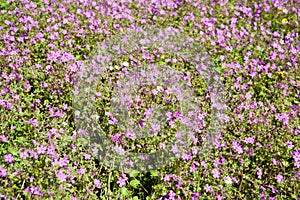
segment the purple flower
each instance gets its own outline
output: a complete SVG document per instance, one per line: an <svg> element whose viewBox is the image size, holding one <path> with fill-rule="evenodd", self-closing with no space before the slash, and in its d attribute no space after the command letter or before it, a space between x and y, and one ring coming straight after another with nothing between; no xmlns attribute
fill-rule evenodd
<svg viewBox="0 0 300 200"><path fill-rule="evenodd" d="M175 193L171 190L168 194L170 200L175 200L176 194L177 193Z"/></svg>
<svg viewBox="0 0 300 200"><path fill-rule="evenodd" d="M179 152L179 149L177 145L172 145L171 150L176 156Z"/></svg>
<svg viewBox="0 0 300 200"><path fill-rule="evenodd" d="M98 179L95 179L94 182L95 187L100 188L102 184Z"/></svg>
<svg viewBox="0 0 300 200"><path fill-rule="evenodd" d="M161 128L159 124L155 121L152 125L151 123L151 127L153 131L154 132L159 131Z"/></svg>
<svg viewBox="0 0 300 200"><path fill-rule="evenodd" d="M7 172L6 168L0 168L0 177L6 177L7 176Z"/></svg>
<svg viewBox="0 0 300 200"><path fill-rule="evenodd" d="M36 127L38 126L38 121L35 119L31 118L29 121L29 123Z"/></svg>
<svg viewBox="0 0 300 200"><path fill-rule="evenodd" d="M167 119L168 121L172 119L172 111L170 110L167 112L166 113Z"/></svg>
<svg viewBox="0 0 300 200"><path fill-rule="evenodd" d="M14 162L14 158L12 154L7 154L3 156L4 160L8 163L13 163Z"/></svg>
<svg viewBox="0 0 300 200"><path fill-rule="evenodd" d="M68 105L67 104L63 104L62 107L63 110L67 110L68 109Z"/></svg>
<svg viewBox="0 0 300 200"><path fill-rule="evenodd" d="M0 138L1 141L3 142L7 142L7 139L5 135L1 135Z"/></svg>
<svg viewBox="0 0 300 200"><path fill-rule="evenodd" d="M265 198L264 193L263 195L262 193L258 195L260 199L265 200Z"/></svg>
<svg viewBox="0 0 300 200"><path fill-rule="evenodd" d="M273 158L272 157L272 161L274 165L277 165L277 160Z"/></svg>
<svg viewBox="0 0 300 200"><path fill-rule="evenodd" d="M279 173L276 177L278 183L283 183L284 181L284 179L282 175L280 174Z"/></svg>
<svg viewBox="0 0 300 200"><path fill-rule="evenodd" d="M111 135L111 140L112 140L118 143L120 142L119 139L121 136L121 134L116 134L112 136Z"/></svg>
<svg viewBox="0 0 300 200"><path fill-rule="evenodd" d="M232 144L233 149L235 149L239 154L243 154L243 149L241 145L236 141L233 141Z"/></svg>
<svg viewBox="0 0 300 200"><path fill-rule="evenodd" d="M197 147L192 147L192 154L196 155L198 152L198 151Z"/></svg>
<svg viewBox="0 0 300 200"><path fill-rule="evenodd" d="M4 195L0 194L0 198L4 198L2 199L7 200L7 197Z"/></svg>
<svg viewBox="0 0 300 200"><path fill-rule="evenodd" d="M146 109L144 113L144 114L147 120L148 118L149 120L150 114L151 116L152 110L150 109Z"/></svg>
<svg viewBox="0 0 300 200"><path fill-rule="evenodd" d="M287 145L289 149L293 149L294 146L292 142L286 142L285 144Z"/></svg>
<svg viewBox="0 0 300 200"><path fill-rule="evenodd" d="M41 189L40 189L36 186L29 187L29 185L24 191L25 193L29 193L28 192L33 195L38 196L43 196L43 193Z"/></svg>
<svg viewBox="0 0 300 200"><path fill-rule="evenodd" d="M256 167L257 171L258 178L261 179L262 176L262 172L260 168L258 167Z"/></svg>
<svg viewBox="0 0 300 200"><path fill-rule="evenodd" d="M275 193L280 194L280 192L274 187L270 185L267 186L271 189L272 189L272 192Z"/></svg>
<svg viewBox="0 0 300 200"><path fill-rule="evenodd" d="M47 148L43 146L39 146L41 147L38 147L37 152L39 154L44 154L46 152Z"/></svg>
<svg viewBox="0 0 300 200"><path fill-rule="evenodd" d="M272 200L276 200L276 196L273 197L269 196L269 199Z"/></svg>
<svg viewBox="0 0 300 200"><path fill-rule="evenodd" d="M67 182L66 181L68 177L68 175L64 174L62 170L58 170L57 175L57 179L58 177L59 181L63 182Z"/></svg>
<svg viewBox="0 0 300 200"><path fill-rule="evenodd" d="M300 168L300 150L297 151L292 153L293 154L293 158L295 162L294 165L295 167Z"/></svg>
<svg viewBox="0 0 300 200"><path fill-rule="evenodd" d="M208 192L212 192L213 190L212 186L211 186L207 184L205 186L205 190L208 194Z"/></svg>
<svg viewBox="0 0 300 200"><path fill-rule="evenodd" d="M28 154L27 152L20 152L20 157L23 159L25 159L30 156Z"/></svg>
<svg viewBox="0 0 300 200"><path fill-rule="evenodd" d="M200 193L198 192L191 194L191 199L194 200L198 200L198 198L196 197L200 196Z"/></svg>
<svg viewBox="0 0 300 200"><path fill-rule="evenodd" d="M180 112L181 111L176 111L173 116L176 118L180 118L182 116Z"/></svg>
<svg viewBox="0 0 300 200"><path fill-rule="evenodd" d="M38 159L38 154L30 149L28 151L31 156L36 159Z"/></svg>
<svg viewBox="0 0 300 200"><path fill-rule="evenodd" d="M191 165L193 166L190 166L190 172L192 172L192 173L197 171L197 167L195 165Z"/></svg>
<svg viewBox="0 0 300 200"><path fill-rule="evenodd" d="M244 141L246 144L250 144L248 143L253 144L254 142L254 137L253 136L251 137L246 137Z"/></svg>
<svg viewBox="0 0 300 200"><path fill-rule="evenodd" d="M232 177L232 179L234 183L238 183L238 180L234 177Z"/></svg>
<svg viewBox="0 0 300 200"><path fill-rule="evenodd" d="M183 185L181 181L178 181L178 185L177 183L176 187L182 189L182 185Z"/></svg>
<svg viewBox="0 0 300 200"><path fill-rule="evenodd" d="M203 166L205 168L207 166L206 162L202 161L201 162L201 166Z"/></svg>
<svg viewBox="0 0 300 200"><path fill-rule="evenodd" d="M86 154L84 155L86 160L88 160L92 157L91 156L90 154Z"/></svg>
<svg viewBox="0 0 300 200"><path fill-rule="evenodd" d="M133 140L137 137L136 136L133 132L132 130L128 130L126 133L126 137L131 138L129 139Z"/></svg>
<svg viewBox="0 0 300 200"><path fill-rule="evenodd" d="M221 164L220 159L216 159L214 162L214 166L216 167Z"/></svg>
<svg viewBox="0 0 300 200"><path fill-rule="evenodd" d="M193 157L186 153L182 153L184 154L180 157L184 160L189 160L189 162L192 158Z"/></svg>
<svg viewBox="0 0 300 200"><path fill-rule="evenodd" d="M212 171L214 179L215 178L219 178L220 177L220 173L218 169L213 169Z"/></svg>
<svg viewBox="0 0 300 200"><path fill-rule="evenodd" d="M120 146L116 145L115 148L114 148L117 153L121 155L125 155L126 151Z"/></svg>
<svg viewBox="0 0 300 200"><path fill-rule="evenodd" d="M78 174L84 174L85 170L86 169L81 168L79 169L78 170Z"/></svg>
<svg viewBox="0 0 300 200"><path fill-rule="evenodd" d="M117 182L117 183L119 186L120 187L124 186L125 184L126 186L126 180L128 179L126 175L127 174L122 174L122 177L119 178Z"/></svg>

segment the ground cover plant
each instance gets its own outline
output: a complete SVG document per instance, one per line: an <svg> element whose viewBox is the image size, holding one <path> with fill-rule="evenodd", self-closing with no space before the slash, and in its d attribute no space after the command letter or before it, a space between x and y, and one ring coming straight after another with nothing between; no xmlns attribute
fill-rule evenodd
<svg viewBox="0 0 300 200"><path fill-rule="evenodd" d="M300 145L299 136L300 132L299 111L300 91L299 54L300 50L299 29L300 2L295 0L235 1L224 0L214 1L182 0L113 0L109 1L65 0L54 1L0 0L0 8L0 176L0 198L5 199L172 199L300 199ZM111 96L110 89L117 85L120 77L129 77L126 71L144 64L160 64L181 72L180 80L184 80L193 86L195 95L202 101L192 113L199 118L197 127L203 128L195 136L192 147L180 157L162 168L143 173L136 171L121 171L104 165L100 160L95 158L81 139L82 133L77 129L75 121L76 114L73 109L74 86L78 80L78 72L102 42L128 30L138 30L145 27L172 28L196 40L212 61L210 66L219 73L226 92L227 105L226 114L222 119L226 127L217 133L209 151L200 156L201 145L205 139L202 134L209 123L212 111L211 106L213 99L204 80L184 58L167 51L141 49L122 55L108 65L102 74L105 78L99 82L95 104L98 112L99 122L109 137L124 149L134 152L147 152L159 149L161 143L173 138L177 139L176 128L181 116L180 107L175 97L168 93L166 85L151 85L139 88L139 100L135 99L131 104L132 114L137 122L143 123L142 114L150 112L145 104L161 104L167 110L166 114L170 127L162 132L144 140L135 140L132 135L124 134L114 126L114 120L109 113Z"/></svg>

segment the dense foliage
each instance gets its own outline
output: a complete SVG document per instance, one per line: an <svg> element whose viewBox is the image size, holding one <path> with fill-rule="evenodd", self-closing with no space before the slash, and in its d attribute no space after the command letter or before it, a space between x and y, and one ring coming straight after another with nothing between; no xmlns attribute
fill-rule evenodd
<svg viewBox="0 0 300 200"><path fill-rule="evenodd" d="M227 0L210 1L188 0L106 0L102 1L80 0L33 0L0 0L0 21L0 198L9 199L191 199L300 199L300 122L299 118L300 104L300 70L298 65L300 49L299 31L300 1L296 0L233 1ZM78 72L103 41L126 31L151 26L159 28L172 27L196 40L212 60L214 70L218 71L226 92L227 106L226 115L223 119L227 126L216 137L211 149L203 155L198 155L203 139L201 134L197 135L195 145L187 152L167 166L145 173L120 171L106 166L92 155L82 141L74 120L73 104L74 92ZM191 83L195 93L202 101L201 106L192 113L201 117L200 124L203 134L211 112L210 95L202 77L197 74L192 65L171 52L162 52L156 49L148 50L141 49L121 56L112 61L105 72L105 78L99 83L98 96L95 101L100 118L100 123L109 136L125 149L135 152L148 152L159 147L161 141L176 137L176 124L180 115L178 102L175 97L166 93L167 85L143 87L139 89L140 99L133 101L132 116L137 118L135 122L141 121L142 112L148 112L146 104L162 104L167 111L168 122L173 125L159 134L140 140L121 133L109 117L110 91L120 77L126 77L126 69L137 68L144 63L168 65L177 70L183 72L180 79Z"/></svg>

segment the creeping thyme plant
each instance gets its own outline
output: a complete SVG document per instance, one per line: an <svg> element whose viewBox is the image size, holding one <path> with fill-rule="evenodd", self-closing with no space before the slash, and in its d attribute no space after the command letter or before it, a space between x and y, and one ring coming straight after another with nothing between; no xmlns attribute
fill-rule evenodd
<svg viewBox="0 0 300 200"><path fill-rule="evenodd" d="M300 47L299 32L300 0L264 0L260 1L246 0L100 0L0 0L0 19L0 199L131 199L135 200L168 199L300 199L300 71L299 64ZM191 131L193 135L190 147L166 165L143 172L136 170L122 170L105 164L103 160L96 156L82 138L85 133L77 127L76 118L78 114L74 110L76 95L75 87L79 79L80 72L103 43L121 34L129 35L130 31L143 29L151 27L164 30L170 27L196 41L201 52L205 52L211 61L208 67L217 72L225 91L226 109L221 119L225 126L216 132L210 146L205 153L200 154L213 116L213 96L205 79L194 64L177 52L159 48L138 49L118 55L102 66L101 77L96 84L94 101L97 123L112 143L118 147L118 151L129 151L135 153L146 153L158 151L173 141L180 143L180 123L186 113L190 116ZM131 85L127 83L134 79L133 72L143 67L147 67L147 77L158 77L155 66L161 69L169 69L177 74L164 81ZM114 104L117 88L129 89L126 97L118 96L126 105L130 122L119 127L117 113L119 104ZM182 107L189 108L189 102L180 103L181 96L185 99L197 97L188 113L182 112ZM167 123L161 124L157 121L146 122L156 110L163 111L157 114ZM137 129L147 130L150 134L142 137L133 133ZM180 87L189 88L190 95L180 96Z"/></svg>

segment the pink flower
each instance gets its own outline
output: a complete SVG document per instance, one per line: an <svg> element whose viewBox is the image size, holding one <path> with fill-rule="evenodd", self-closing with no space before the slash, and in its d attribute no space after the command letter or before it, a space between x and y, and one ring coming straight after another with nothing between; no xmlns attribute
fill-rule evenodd
<svg viewBox="0 0 300 200"><path fill-rule="evenodd" d="M14 158L12 154L8 154L3 156L4 160L8 163L13 163L14 162Z"/></svg>
<svg viewBox="0 0 300 200"><path fill-rule="evenodd" d="M262 172L260 168L259 167L255 168L257 169L257 174L259 179L261 179L262 175Z"/></svg>
<svg viewBox="0 0 300 200"><path fill-rule="evenodd" d="M192 154L196 155L198 152L198 151L197 147L192 147Z"/></svg>
<svg viewBox="0 0 300 200"><path fill-rule="evenodd" d="M247 98L245 99L250 99L252 96L252 92L248 92L245 97Z"/></svg>
<svg viewBox="0 0 300 200"><path fill-rule="evenodd" d="M124 187L122 186L126 185L126 180L128 179L126 175L127 174L122 174L122 177L119 178L117 182L117 185L118 183L119 187Z"/></svg>
<svg viewBox="0 0 300 200"><path fill-rule="evenodd" d="M205 186L205 191L208 192L212 192L213 190L212 186L208 185L207 183Z"/></svg>
<svg viewBox="0 0 300 200"><path fill-rule="evenodd" d="M169 200L175 200L176 194L177 193L175 193L171 190L168 195L169 196Z"/></svg>
<svg viewBox="0 0 300 200"><path fill-rule="evenodd" d="M0 177L6 177L7 175L7 170L4 168L0 168Z"/></svg>
<svg viewBox="0 0 300 200"><path fill-rule="evenodd" d="M38 147L37 152L39 154L44 154L46 152L47 148L43 146L39 146L41 147Z"/></svg>
<svg viewBox="0 0 300 200"><path fill-rule="evenodd" d="M170 181L171 177L171 175L167 174L166 174L164 178L164 182Z"/></svg>
<svg viewBox="0 0 300 200"><path fill-rule="evenodd" d="M63 110L67 110L68 109L68 105L67 104L63 104L62 107Z"/></svg>
<svg viewBox="0 0 300 200"><path fill-rule="evenodd" d="M20 157L23 159L25 159L30 156L28 154L27 152L20 152Z"/></svg>
<svg viewBox="0 0 300 200"><path fill-rule="evenodd" d="M85 159L88 160L92 157L91 156L90 154L85 154Z"/></svg>
<svg viewBox="0 0 300 200"><path fill-rule="evenodd" d="M78 170L78 174L84 174L85 170L86 169L81 168L79 169Z"/></svg>
<svg viewBox="0 0 300 200"><path fill-rule="evenodd" d="M5 135L1 135L0 138L1 141L3 142L7 142L7 137Z"/></svg>
<svg viewBox="0 0 300 200"><path fill-rule="evenodd" d="M246 137L244 141L246 144L250 144L248 143L253 144L254 142L254 137L253 136L251 137Z"/></svg>
<svg viewBox="0 0 300 200"><path fill-rule="evenodd" d="M66 181L68 177L68 175L64 174L62 170L58 170L57 175L57 179L58 177L59 181L63 182L67 182Z"/></svg>
<svg viewBox="0 0 300 200"><path fill-rule="evenodd" d="M294 146L292 142L286 142L285 144L287 145L289 149L293 149Z"/></svg>
<svg viewBox="0 0 300 200"><path fill-rule="evenodd" d="M95 187L100 188L102 184L98 179L95 179L94 182Z"/></svg>
<svg viewBox="0 0 300 200"><path fill-rule="evenodd" d="M284 181L284 179L282 175L280 174L279 173L276 177L278 183L283 183Z"/></svg>
<svg viewBox="0 0 300 200"><path fill-rule="evenodd" d="M192 173L197 171L197 167L195 165L191 165L193 166L190 166L190 172L192 172Z"/></svg>
<svg viewBox="0 0 300 200"><path fill-rule="evenodd" d="M38 121L35 119L31 118L29 121L29 123L36 127L38 126Z"/></svg>
<svg viewBox="0 0 300 200"><path fill-rule="evenodd" d="M239 154L243 154L243 152L244 152L242 147L237 141L233 141L232 144L233 149L235 149Z"/></svg>
<svg viewBox="0 0 300 200"><path fill-rule="evenodd" d="M218 169L213 169L212 171L214 179L215 178L219 178L220 177L220 173Z"/></svg>

